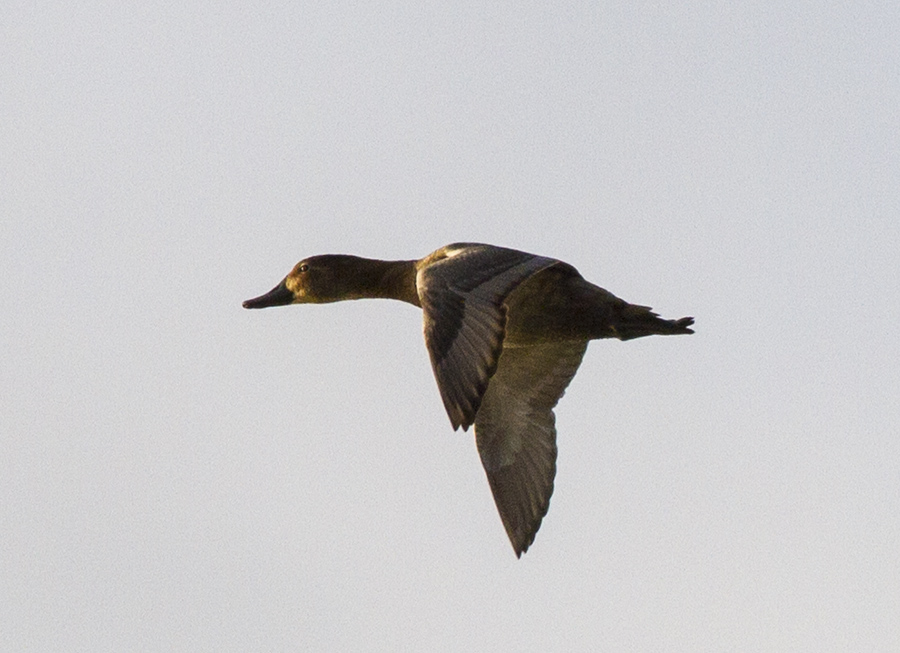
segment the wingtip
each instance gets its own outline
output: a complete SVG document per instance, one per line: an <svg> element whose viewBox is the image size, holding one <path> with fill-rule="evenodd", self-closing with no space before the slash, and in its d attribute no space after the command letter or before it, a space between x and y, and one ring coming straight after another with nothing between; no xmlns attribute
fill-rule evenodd
<svg viewBox="0 0 900 653"><path fill-rule="evenodd" d="M468 410L461 406L447 407L447 412L454 430L458 431L461 427L463 431L467 431L473 424L475 420L474 418L478 408L478 405Z"/></svg>
<svg viewBox="0 0 900 653"><path fill-rule="evenodd" d="M523 533L518 533L515 537L511 534L507 533L517 558L517 559L521 559L522 555L528 551L530 546L533 544L537 531L541 525L539 520L537 527L530 535Z"/></svg>

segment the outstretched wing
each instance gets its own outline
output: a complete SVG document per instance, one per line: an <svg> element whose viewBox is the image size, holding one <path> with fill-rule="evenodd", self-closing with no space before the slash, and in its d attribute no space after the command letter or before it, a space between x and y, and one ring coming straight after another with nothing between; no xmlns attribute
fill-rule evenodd
<svg viewBox="0 0 900 653"><path fill-rule="evenodd" d="M424 334L432 365L442 399L453 427L467 429L474 421L490 378L494 373L503 345L505 322L504 300L512 290L533 274L556 263L556 260L513 250L486 245L461 244L446 247L433 255L436 260L427 262L417 274L417 287L424 314Z"/></svg>
<svg viewBox="0 0 900 653"><path fill-rule="evenodd" d="M548 509L555 476L557 451L554 408L579 367L587 347L587 341L567 341L528 346L503 348L496 372L490 380L474 422L477 447L500 515L517 556L526 551L532 542Z"/></svg>

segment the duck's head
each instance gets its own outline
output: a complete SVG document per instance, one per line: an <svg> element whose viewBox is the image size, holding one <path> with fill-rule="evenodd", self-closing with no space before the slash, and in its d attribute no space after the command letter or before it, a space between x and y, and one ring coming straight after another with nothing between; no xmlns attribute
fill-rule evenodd
<svg viewBox="0 0 900 653"><path fill-rule="evenodd" d="M274 288L266 294L243 302L243 307L251 309L305 303L327 303L370 296L367 289L370 282L367 267L368 259L345 255L321 255L305 259L296 264L290 273Z"/></svg>

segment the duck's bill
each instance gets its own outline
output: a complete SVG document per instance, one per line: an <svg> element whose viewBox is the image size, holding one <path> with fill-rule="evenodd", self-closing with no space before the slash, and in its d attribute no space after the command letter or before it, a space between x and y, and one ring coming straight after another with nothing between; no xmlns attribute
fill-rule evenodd
<svg viewBox="0 0 900 653"><path fill-rule="evenodd" d="M294 297L293 293L287 288L283 280L280 284L267 293L258 297L244 301L243 307L249 309L254 309L286 305L293 303Z"/></svg>

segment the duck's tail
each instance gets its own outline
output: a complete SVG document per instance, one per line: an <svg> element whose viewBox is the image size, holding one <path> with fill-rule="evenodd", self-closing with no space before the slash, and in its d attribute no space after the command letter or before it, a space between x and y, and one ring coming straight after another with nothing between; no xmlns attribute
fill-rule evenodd
<svg viewBox="0 0 900 653"><path fill-rule="evenodd" d="M618 338L622 341L652 335L668 335L691 334L695 332L689 328L694 322L694 317L685 317L675 320L662 319L648 307L631 304L627 304L618 311L612 328Z"/></svg>

